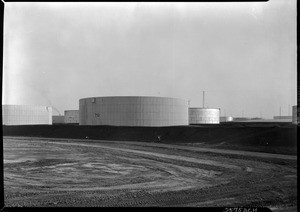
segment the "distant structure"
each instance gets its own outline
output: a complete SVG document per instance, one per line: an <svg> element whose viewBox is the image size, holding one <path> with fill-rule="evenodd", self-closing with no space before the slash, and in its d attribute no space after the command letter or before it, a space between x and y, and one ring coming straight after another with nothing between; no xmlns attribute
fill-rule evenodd
<svg viewBox="0 0 300 212"><path fill-rule="evenodd" d="M67 124L79 124L79 110L65 110L64 113L64 123Z"/></svg>
<svg viewBox="0 0 300 212"><path fill-rule="evenodd" d="M299 106L293 106L292 109L292 115L293 113L292 118L292 123L294 124L298 124L299 122L298 118L299 120L299 116L297 115L299 111L300 110L296 110L299 109L297 107Z"/></svg>
<svg viewBox="0 0 300 212"><path fill-rule="evenodd" d="M245 117L234 117L233 120L235 122L242 122L251 120L251 118Z"/></svg>
<svg viewBox="0 0 300 212"><path fill-rule="evenodd" d="M111 97L96 97L80 99L79 102L79 125L103 125L126 126L165 126L188 125L188 101L181 99L165 97L132 96L113 96Z"/></svg>
<svg viewBox="0 0 300 212"><path fill-rule="evenodd" d="M273 119L275 122L292 122L292 116L274 116Z"/></svg>
<svg viewBox="0 0 300 212"><path fill-rule="evenodd" d="M65 123L64 116L60 115L58 116L52 116L52 124L64 124Z"/></svg>
<svg viewBox="0 0 300 212"><path fill-rule="evenodd" d="M273 119L288 119L292 120L292 116L274 116Z"/></svg>
<svg viewBox="0 0 300 212"><path fill-rule="evenodd" d="M2 111L3 125L51 125L52 123L52 107L48 106L42 106L22 105L2 105Z"/></svg>
<svg viewBox="0 0 300 212"><path fill-rule="evenodd" d="M189 124L219 124L220 122L220 109L204 108L189 108Z"/></svg>
<svg viewBox="0 0 300 212"><path fill-rule="evenodd" d="M251 120L256 120L257 121L264 120L262 118L258 117L253 117L255 118L251 118Z"/></svg>
<svg viewBox="0 0 300 212"><path fill-rule="evenodd" d="M232 122L233 121L233 117L229 116L221 116L220 118L220 122Z"/></svg>

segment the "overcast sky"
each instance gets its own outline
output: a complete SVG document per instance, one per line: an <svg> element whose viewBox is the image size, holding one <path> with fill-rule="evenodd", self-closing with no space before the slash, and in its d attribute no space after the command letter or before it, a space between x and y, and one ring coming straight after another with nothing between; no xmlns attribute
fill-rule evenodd
<svg viewBox="0 0 300 212"><path fill-rule="evenodd" d="M63 114L63 110L78 109L80 98L99 96L156 96L182 98L190 101L191 107L202 107L202 91L205 90L205 106L213 108L221 108L222 115L257 117L261 115L266 118L270 118L274 115L279 115L279 107L282 106L282 115L288 115L288 106L296 105L296 0L270 0L269 2L225 3L112 3L5 3L4 36L3 104L50 105L55 107Z"/></svg>

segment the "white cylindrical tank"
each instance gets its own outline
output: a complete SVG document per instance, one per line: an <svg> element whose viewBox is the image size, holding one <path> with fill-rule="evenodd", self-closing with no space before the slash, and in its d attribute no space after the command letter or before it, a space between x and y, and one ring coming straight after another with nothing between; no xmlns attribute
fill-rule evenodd
<svg viewBox="0 0 300 212"><path fill-rule="evenodd" d="M294 124L298 124L297 110L297 106L293 106L292 109L292 114L293 112L292 117L292 123Z"/></svg>
<svg viewBox="0 0 300 212"><path fill-rule="evenodd" d="M78 124L79 122L79 110L65 110L64 113L64 123L69 124L67 123L72 124L70 123L74 124Z"/></svg>
<svg viewBox="0 0 300 212"><path fill-rule="evenodd" d="M233 117L229 116L222 116L224 117L220 117L220 122L229 122L233 121Z"/></svg>
<svg viewBox="0 0 300 212"><path fill-rule="evenodd" d="M189 108L189 124L219 124L220 122L220 109L202 108Z"/></svg>
<svg viewBox="0 0 300 212"><path fill-rule="evenodd" d="M131 96L118 96L114 97L103 97L85 98L79 100L79 125L104 125L127 126L165 126L188 125L188 102L185 100L175 98L157 97Z"/></svg>
<svg viewBox="0 0 300 212"><path fill-rule="evenodd" d="M52 123L52 107L48 106L43 106L23 105L2 105L2 109L3 125L51 125Z"/></svg>

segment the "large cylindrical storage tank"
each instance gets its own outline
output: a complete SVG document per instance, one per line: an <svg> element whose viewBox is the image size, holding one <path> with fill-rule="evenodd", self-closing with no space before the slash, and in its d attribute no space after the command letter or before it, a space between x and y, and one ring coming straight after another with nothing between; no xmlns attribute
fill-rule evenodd
<svg viewBox="0 0 300 212"><path fill-rule="evenodd" d="M293 106L292 109L292 123L294 124L298 124L297 119L298 121L297 112L297 106Z"/></svg>
<svg viewBox="0 0 300 212"><path fill-rule="evenodd" d="M103 97L85 98L79 100L79 125L104 125L127 126L165 126L188 125L188 102L185 100L175 98L157 97L131 96L118 96L114 97Z"/></svg>
<svg viewBox="0 0 300 212"><path fill-rule="evenodd" d="M43 106L23 105L2 105L2 111L3 125L51 125L52 123L52 107L48 106Z"/></svg>
<svg viewBox="0 0 300 212"><path fill-rule="evenodd" d="M220 122L220 109L202 108L189 108L189 124L219 124Z"/></svg>

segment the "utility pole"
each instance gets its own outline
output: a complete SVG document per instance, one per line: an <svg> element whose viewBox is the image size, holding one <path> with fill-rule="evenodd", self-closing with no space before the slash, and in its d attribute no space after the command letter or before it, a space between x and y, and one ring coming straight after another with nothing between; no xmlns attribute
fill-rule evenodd
<svg viewBox="0 0 300 212"><path fill-rule="evenodd" d="M203 109L205 105L205 91L203 91Z"/></svg>
<svg viewBox="0 0 300 212"><path fill-rule="evenodd" d="M281 118L281 107L280 105L279 115Z"/></svg>
<svg viewBox="0 0 300 212"><path fill-rule="evenodd" d="M288 117L290 114L290 105L288 105Z"/></svg>

